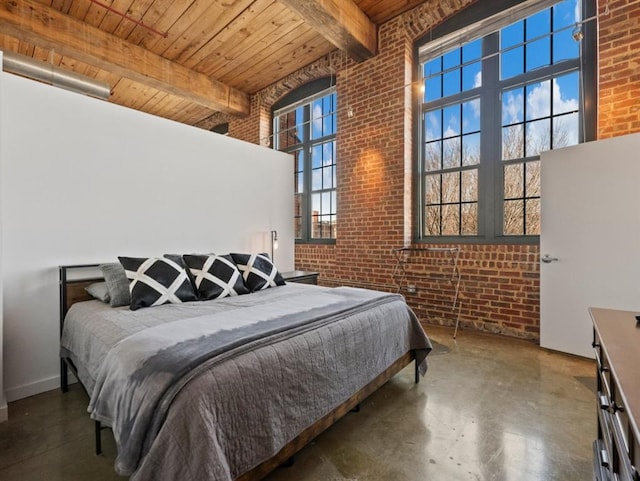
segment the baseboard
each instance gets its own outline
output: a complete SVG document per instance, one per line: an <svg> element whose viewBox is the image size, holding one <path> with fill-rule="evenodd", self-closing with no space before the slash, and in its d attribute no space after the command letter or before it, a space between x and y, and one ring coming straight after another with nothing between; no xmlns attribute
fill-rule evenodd
<svg viewBox="0 0 640 481"><path fill-rule="evenodd" d="M4 422L8 420L8 407L6 403L2 406L0 406L0 423Z"/></svg>
<svg viewBox="0 0 640 481"><path fill-rule="evenodd" d="M7 402L11 402L48 391L60 388L60 376L58 375L52 377L23 385L4 389ZM69 373L69 384L76 382L76 381L72 373Z"/></svg>

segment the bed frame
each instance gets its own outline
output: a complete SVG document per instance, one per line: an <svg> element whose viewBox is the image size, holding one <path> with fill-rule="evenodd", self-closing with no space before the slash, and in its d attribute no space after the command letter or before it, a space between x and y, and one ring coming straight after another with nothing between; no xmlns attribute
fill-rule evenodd
<svg viewBox="0 0 640 481"><path fill-rule="evenodd" d="M294 455L327 429L349 412L359 410L359 404L414 360L415 364L414 382L419 383L420 375L414 352L408 351L378 376L340 405L303 431L295 438L283 447L276 455L236 478L236 481L258 481L278 467L291 464ZM60 313L60 336L64 325L64 319L67 312L74 303L92 299L85 288L92 283L104 280L101 276L69 278L71 272L86 272L90 270L98 270L100 264L59 265ZM91 397L77 375L77 369L71 359L62 357L60 361L61 391L68 392L68 371L71 370L86 394ZM101 425L100 421L94 421L96 454L102 454L101 441L101 431L108 428Z"/></svg>

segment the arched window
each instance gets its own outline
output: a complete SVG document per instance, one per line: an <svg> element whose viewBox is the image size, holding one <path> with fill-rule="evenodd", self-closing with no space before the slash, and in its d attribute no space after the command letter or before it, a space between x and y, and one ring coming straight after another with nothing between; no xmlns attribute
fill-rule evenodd
<svg viewBox="0 0 640 481"><path fill-rule="evenodd" d="M294 229L297 242L321 243L334 242L337 233L336 164L337 101L333 78L327 77L306 84L293 91L274 105L273 110L274 149L290 153L294 156L294 188L295 198Z"/></svg>
<svg viewBox="0 0 640 481"><path fill-rule="evenodd" d="M592 1L584 0L540 0L521 2L510 0L506 6L501 2L479 2L429 34L429 38L418 43L419 72L423 87L418 120L419 219L418 238L423 241L442 242L538 242L540 231L540 155L542 151L558 148L593 139L595 134L595 116L592 102L584 99L594 99L595 31L592 25L583 24L582 19L591 16Z"/></svg>

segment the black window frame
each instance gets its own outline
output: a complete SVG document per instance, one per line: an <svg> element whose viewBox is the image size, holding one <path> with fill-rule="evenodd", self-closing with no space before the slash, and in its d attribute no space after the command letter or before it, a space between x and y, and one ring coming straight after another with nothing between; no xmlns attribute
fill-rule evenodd
<svg viewBox="0 0 640 481"><path fill-rule="evenodd" d="M414 91L414 141L413 145L414 167L414 242L428 244L538 244L540 235L502 235L503 209L503 175L502 168L505 164L500 155L500 146L482 139L481 144L481 159L486 159L478 171L478 235L424 235L423 205L425 201L422 151L423 147L423 90L417 87ZM587 21L582 24L581 55L576 61L582 79L580 83L580 143L596 139L597 81L596 51L597 47L597 32L595 22ZM507 9L522 3L527 0L506 0L502 2L477 2L430 31L414 43L414 83L419 86L422 81L422 65L419 50L431 41L453 33ZM501 115L496 114L490 123L487 115L483 116L481 131L502 129ZM595 0L580 0L582 7L582 19L591 19L596 13ZM500 92L508 82L498 79L485 79L483 67L483 90L494 89ZM544 76L549 72L556 72L553 68L543 67L525 75L527 82L535 78L551 78L555 75ZM501 112L501 97L498 92L490 105L482 105L482 109L491 109L495 112ZM493 35L493 42L499 42L499 35L497 33L484 36L488 38ZM494 81L492 86L486 85L490 80ZM455 104L456 96L449 102ZM488 53L483 49L483 58Z"/></svg>

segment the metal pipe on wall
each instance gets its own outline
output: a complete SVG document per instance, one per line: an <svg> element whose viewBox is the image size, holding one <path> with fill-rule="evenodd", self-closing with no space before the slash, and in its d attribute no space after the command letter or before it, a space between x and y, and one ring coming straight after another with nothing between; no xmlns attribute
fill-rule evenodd
<svg viewBox="0 0 640 481"><path fill-rule="evenodd" d="M4 71L12 73L39 81L58 87L104 100L108 100L111 93L111 88L107 83L70 71L60 68L49 63L11 52L4 51L2 57L2 67Z"/></svg>

